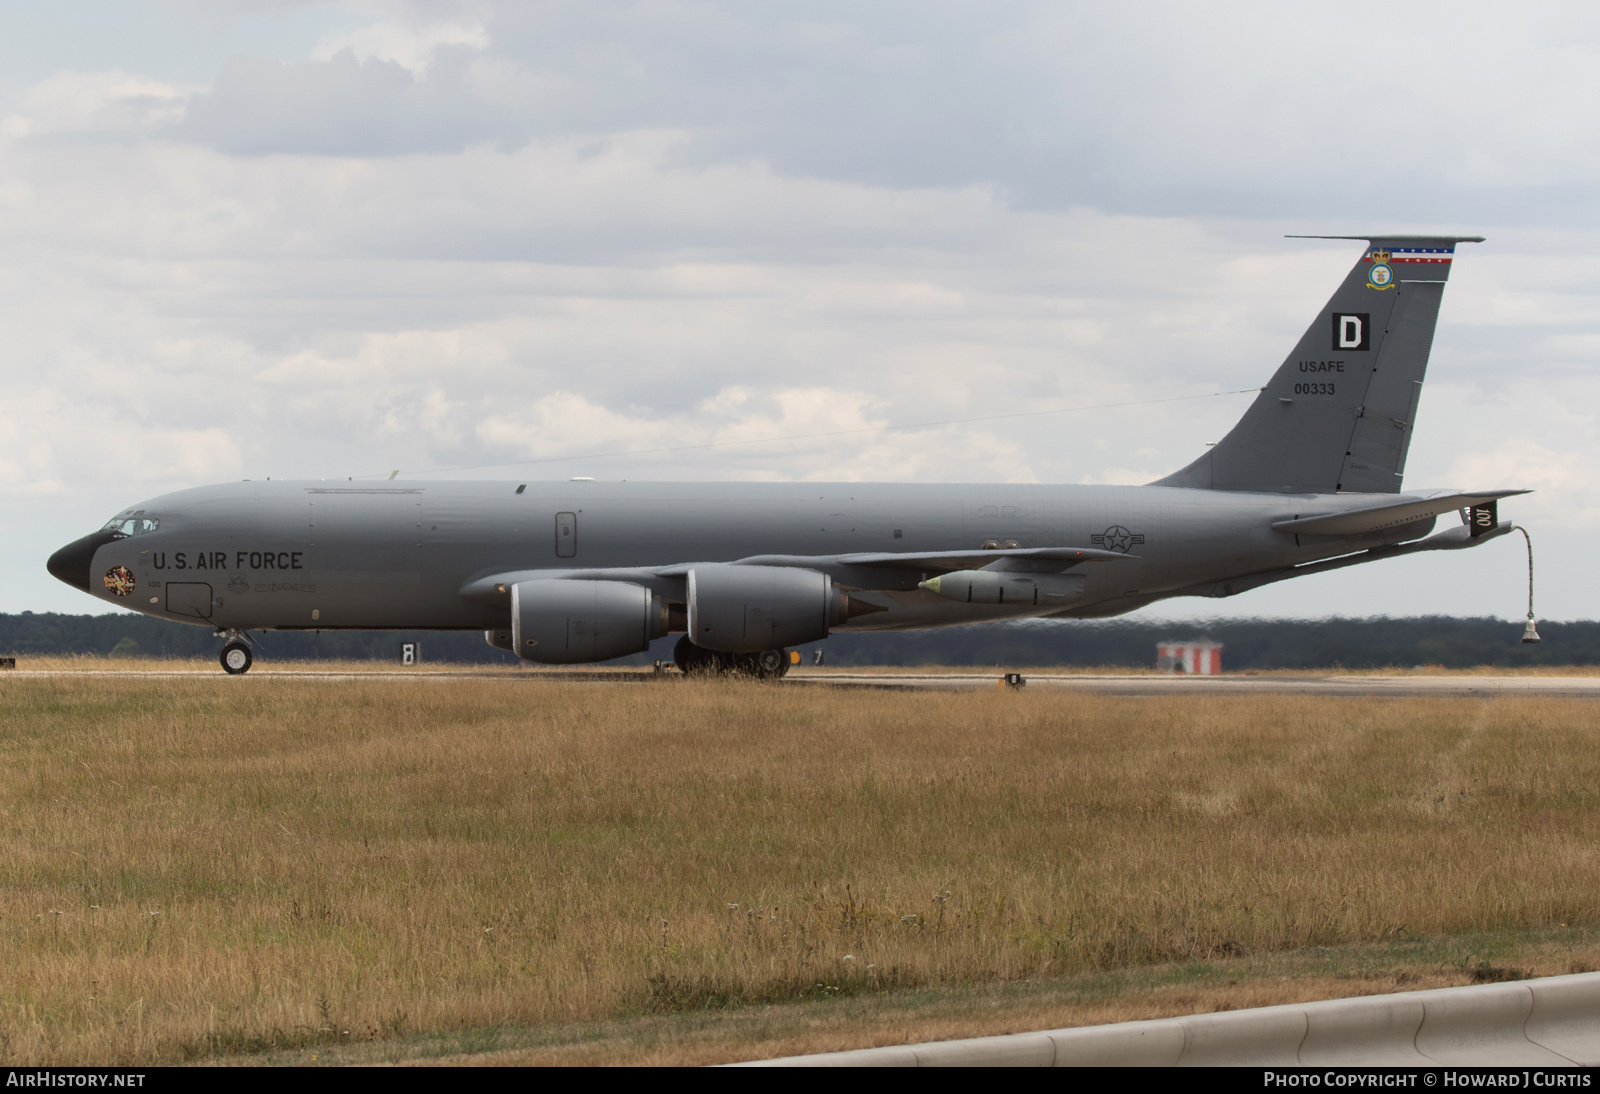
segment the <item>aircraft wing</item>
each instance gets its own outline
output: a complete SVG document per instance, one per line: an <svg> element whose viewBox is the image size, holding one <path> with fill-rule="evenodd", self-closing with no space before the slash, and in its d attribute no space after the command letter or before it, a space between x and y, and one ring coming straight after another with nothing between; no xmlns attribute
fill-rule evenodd
<svg viewBox="0 0 1600 1094"><path fill-rule="evenodd" d="M885 589L913 589L922 575L983 568L1018 572L1059 573L1082 563L1118 561L1135 556L1093 548L1045 547L960 551L909 552L861 552L826 555L757 555L734 560L733 565L789 566L822 571L856 588ZM487 603L501 602L515 582L537 579L621 580L657 587L659 582L681 582L691 569L711 563L693 562L654 567L550 569L508 571L476 577L462 586L459 593L466 598Z"/></svg>
<svg viewBox="0 0 1600 1094"><path fill-rule="evenodd" d="M1299 534L1328 535L1358 535L1385 530L1454 511L1484 505L1502 498L1528 493L1528 490L1514 489L1471 492L1440 491L1420 498L1414 497L1386 505L1321 515L1312 515L1274 522L1271 526L1276 530Z"/></svg>
<svg viewBox="0 0 1600 1094"><path fill-rule="evenodd" d="M818 569L833 567L866 567L945 572L990 567L997 569L1024 569L1036 572L1060 572L1080 563L1115 561L1133 557L1119 552L1089 548L1061 547L1042 547L960 551L911 552L864 552L817 556L787 555L759 555L736 560L735 565L791 566Z"/></svg>

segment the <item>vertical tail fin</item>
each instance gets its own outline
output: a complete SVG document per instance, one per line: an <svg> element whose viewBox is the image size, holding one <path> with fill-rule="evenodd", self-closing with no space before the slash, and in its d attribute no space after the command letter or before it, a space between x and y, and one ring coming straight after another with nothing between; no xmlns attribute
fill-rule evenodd
<svg viewBox="0 0 1600 1094"><path fill-rule="evenodd" d="M1293 238L1365 239L1368 247L1289 356L1235 427L1198 460L1152 485L1283 493L1398 492L1444 287L1458 242L1482 242L1482 237L1362 236Z"/></svg>

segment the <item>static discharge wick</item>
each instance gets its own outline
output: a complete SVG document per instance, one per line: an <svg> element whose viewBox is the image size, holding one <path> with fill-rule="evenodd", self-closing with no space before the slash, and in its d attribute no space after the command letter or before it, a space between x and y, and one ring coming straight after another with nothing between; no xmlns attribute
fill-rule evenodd
<svg viewBox="0 0 1600 1094"><path fill-rule="evenodd" d="M348 477L366 479L383 477L392 480L400 474L427 474L527 466L548 463L601 459L635 455L660 454L737 446L834 437L901 430L907 430L1066 413L1122 408L1260 392L1262 387L1152 399L972 417L957 419L886 425L815 433L631 450L552 457L478 465L468 465L416 470L396 470L386 475L382 472Z"/></svg>

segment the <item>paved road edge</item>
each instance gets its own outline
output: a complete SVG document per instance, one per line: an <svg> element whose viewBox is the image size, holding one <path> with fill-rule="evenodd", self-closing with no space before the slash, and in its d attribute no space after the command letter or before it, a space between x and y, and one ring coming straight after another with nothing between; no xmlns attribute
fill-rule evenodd
<svg viewBox="0 0 1600 1094"><path fill-rule="evenodd" d="M1600 1064L1600 972L1523 981L1362 997L1154 1020L754 1061L732 1066L1277 1066L1570 1066Z"/></svg>

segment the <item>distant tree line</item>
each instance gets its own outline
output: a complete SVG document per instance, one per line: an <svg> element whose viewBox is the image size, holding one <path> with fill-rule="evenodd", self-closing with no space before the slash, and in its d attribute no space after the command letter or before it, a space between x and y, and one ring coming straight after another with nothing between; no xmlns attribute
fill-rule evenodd
<svg viewBox="0 0 1600 1094"><path fill-rule="evenodd" d="M1542 644L1522 644L1522 625L1493 618L1426 616L1406 618L1372 617L1305 620L1249 619L1186 623L1137 620L1024 622L879 635L834 635L821 645L829 663L842 665L1065 666L1154 666L1156 643L1167 640L1209 639L1224 644L1224 670L1406 667L1420 664L1459 668L1481 665L1515 666L1600 664L1600 621L1538 624Z"/></svg>
<svg viewBox="0 0 1600 1094"><path fill-rule="evenodd" d="M824 649L828 665L1075 666L1152 666L1157 641L1205 638L1224 643L1224 670L1439 665L1447 667L1600 664L1600 621L1539 624L1543 645L1523 645L1521 625L1492 618L1408 617L1337 618L1313 620L1225 620L1191 623L1156 622L1133 619L1088 622L1028 621L899 633L839 634L801 649L808 664L813 650ZM78 615L27 612L0 616L0 654L17 656L86 655L186 658L215 656L221 644L209 630L130 614ZM402 643L419 642L424 661L511 663L515 658L486 644L481 632L348 631L258 633L257 657L267 660L348 659L398 660ZM649 652L618 663L641 663L670 658L677 635L658 640Z"/></svg>

